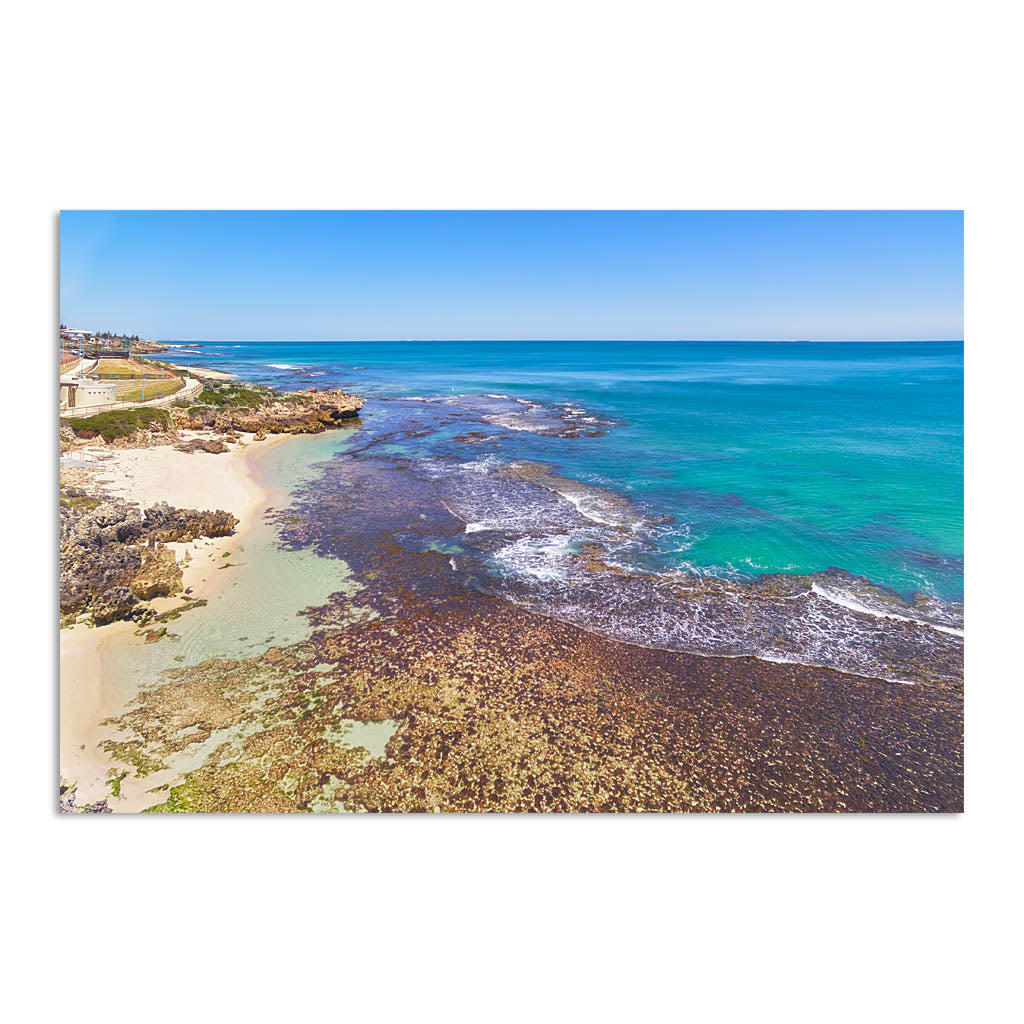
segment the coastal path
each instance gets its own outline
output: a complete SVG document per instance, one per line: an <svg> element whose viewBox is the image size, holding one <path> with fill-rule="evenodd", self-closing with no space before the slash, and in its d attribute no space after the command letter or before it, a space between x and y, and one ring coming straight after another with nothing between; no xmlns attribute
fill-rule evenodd
<svg viewBox="0 0 1024 1024"><path fill-rule="evenodd" d="M65 384L70 382L75 379L93 371L97 367L98 360L79 359L76 363L67 369L61 368L60 379L60 384Z"/></svg>
<svg viewBox="0 0 1024 1024"><path fill-rule="evenodd" d="M201 380L193 378L185 383L184 387L171 394L144 402L119 402L75 408L61 408L60 417L65 418L89 416L103 412L126 409L157 408L168 406L178 401L186 401L198 395L205 383Z"/></svg>

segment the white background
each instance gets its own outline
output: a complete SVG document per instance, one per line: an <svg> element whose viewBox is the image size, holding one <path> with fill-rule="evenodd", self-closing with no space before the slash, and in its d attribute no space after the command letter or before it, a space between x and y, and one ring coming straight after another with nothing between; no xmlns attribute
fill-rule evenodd
<svg viewBox="0 0 1024 1024"><path fill-rule="evenodd" d="M11 6L3 17L4 229L1 247L6 390L20 395L5 407L4 649L3 668L5 1002L14 1021L307 1020L464 1020L925 1021L1006 1019L1019 956L1020 672L1021 394L1020 31L1010 4L929 2L503 3L206 3L57 3ZM965 816L544 818L128 818L57 815L53 335L57 317L57 211L63 207L376 207L965 208L967 233L968 721L967 810Z"/></svg>

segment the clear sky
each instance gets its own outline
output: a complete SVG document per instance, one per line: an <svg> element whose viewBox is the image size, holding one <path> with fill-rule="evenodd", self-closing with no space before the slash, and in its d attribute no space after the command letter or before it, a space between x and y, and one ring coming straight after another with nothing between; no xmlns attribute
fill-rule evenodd
<svg viewBox="0 0 1024 1024"><path fill-rule="evenodd" d="M204 340L459 339L709 339L934 340L963 337L963 217L954 212L65 212L60 217L61 321L75 328L121 331L151 338Z"/></svg>

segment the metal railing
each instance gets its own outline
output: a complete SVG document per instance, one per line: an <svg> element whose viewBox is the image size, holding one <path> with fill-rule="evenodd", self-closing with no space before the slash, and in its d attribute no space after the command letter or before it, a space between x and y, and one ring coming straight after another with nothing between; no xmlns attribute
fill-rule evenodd
<svg viewBox="0 0 1024 1024"><path fill-rule="evenodd" d="M203 387L203 381L193 378L186 382L185 386L174 393L144 402L118 402L74 407L61 404L60 413L61 419L70 418L87 417L103 412L125 409L152 408L159 408L174 404L175 402L190 399L199 393Z"/></svg>

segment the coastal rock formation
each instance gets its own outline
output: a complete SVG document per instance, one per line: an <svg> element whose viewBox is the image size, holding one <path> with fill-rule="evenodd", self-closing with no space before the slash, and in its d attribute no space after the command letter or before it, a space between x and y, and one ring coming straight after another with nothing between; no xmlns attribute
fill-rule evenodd
<svg viewBox="0 0 1024 1024"><path fill-rule="evenodd" d="M129 587L123 586L115 586L104 591L92 600L92 610L93 620L96 625L103 625L118 620L130 618L134 607L138 603L138 599Z"/></svg>
<svg viewBox="0 0 1024 1024"><path fill-rule="evenodd" d="M125 611L137 600L126 587L142 567L142 551L135 545L141 534L141 514L122 501L106 501L98 504L89 512L61 506L61 537L60 607L62 614L78 613L91 603L95 603L97 612L104 621L112 621L106 615Z"/></svg>
<svg viewBox="0 0 1024 1024"><path fill-rule="evenodd" d="M223 510L175 509L163 502L143 511L119 499L91 499L77 488L66 488L61 505L61 528L60 607L62 615L78 614L89 608L96 625L129 618L141 611L139 601L176 593L181 590L182 572L171 549L163 548L163 543L229 535L239 520Z"/></svg>
<svg viewBox="0 0 1024 1024"><path fill-rule="evenodd" d="M358 415L363 405L361 398L340 390L299 392L280 395L265 389L259 392L252 388L242 393L236 385L234 390L212 391L211 396L226 395L223 403L204 405L200 396L198 404L187 409L172 409L174 423L179 428L197 429L210 428L222 433L241 431L252 433L320 433Z"/></svg>
<svg viewBox="0 0 1024 1024"><path fill-rule="evenodd" d="M176 450L188 453L203 452L214 454L224 453L230 450L224 441L218 439L196 438L185 442L175 445Z"/></svg>
<svg viewBox="0 0 1024 1024"><path fill-rule="evenodd" d="M136 448L164 444L176 438L176 431L170 414L163 408L138 407L112 410L89 414L89 410L83 410L83 415L62 421L60 438L62 451L79 445L82 441L119 448Z"/></svg>
<svg viewBox="0 0 1024 1024"><path fill-rule="evenodd" d="M182 569L178 564L173 551L165 547L161 546L146 551L139 571L132 580L130 587L133 594L142 601L158 597L168 596L180 592L182 584Z"/></svg>
<svg viewBox="0 0 1024 1024"><path fill-rule="evenodd" d="M142 520L142 537L163 543L183 541L187 542L199 537L220 537L230 535L239 519L224 510L202 511L194 509L177 509L164 502L159 502L146 510Z"/></svg>
<svg viewBox="0 0 1024 1024"><path fill-rule="evenodd" d="M113 813L111 808L107 804L106 798L90 804L84 804L80 806L76 804L77 792L77 783L72 783L61 777L59 791L59 809L61 813Z"/></svg>

